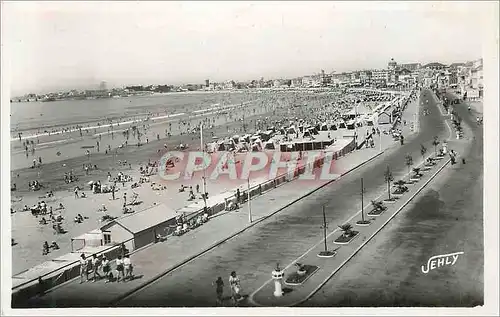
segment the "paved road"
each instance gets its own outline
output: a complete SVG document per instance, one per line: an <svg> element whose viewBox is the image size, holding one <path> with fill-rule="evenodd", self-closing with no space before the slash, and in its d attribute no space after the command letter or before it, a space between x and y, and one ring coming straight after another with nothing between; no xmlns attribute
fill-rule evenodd
<svg viewBox="0 0 500 317"><path fill-rule="evenodd" d="M359 178L363 176L366 193L365 202L384 194L386 189L383 173L387 165L391 166L395 178L406 173L405 157L409 152L416 162L420 157L420 143L431 149L431 142L434 136L449 135L437 108L430 96L430 92L424 91L420 100L429 100L426 107L430 110L430 115L420 117L420 134L408 138L403 146L397 145L368 166L362 168L357 172L333 183L298 203L293 205L259 225L222 245L206 255L157 281L153 284L123 301L120 306L161 306L165 307L188 306L215 306L215 287L211 284L220 275L226 283L226 295L228 295L228 274L235 269L242 280L243 293L250 293L268 280L271 271L278 261L284 266L289 264L321 239L322 206L326 204L326 210L330 231L360 209L361 205L359 197Z"/></svg>
<svg viewBox="0 0 500 317"><path fill-rule="evenodd" d="M458 147L464 144L469 147L460 153L466 160L466 165L460 163L444 170L438 178L393 220L392 226L385 228L356 255L347 266L340 271L314 296L302 306L368 306L426 306L471 307L484 304L484 293L483 198L483 128L475 124L476 112L468 113L466 104L454 105L460 115L469 126L465 131L465 140L450 142L450 146ZM425 274L421 270L431 256L464 251L454 266L445 266Z"/></svg>

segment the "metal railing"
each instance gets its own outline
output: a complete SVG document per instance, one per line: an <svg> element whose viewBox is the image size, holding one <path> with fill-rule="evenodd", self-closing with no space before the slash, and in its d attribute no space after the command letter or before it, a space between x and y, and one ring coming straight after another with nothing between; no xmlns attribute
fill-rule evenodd
<svg viewBox="0 0 500 317"><path fill-rule="evenodd" d="M34 282L38 285L39 279L46 281L50 279L45 280L43 279L49 276L53 275L57 272L61 271L61 274L55 278L50 280L58 281L67 270L77 268L79 269L80 265L80 260L76 260L54 270L45 273L41 275L36 278L31 279L18 285L12 287L13 291L20 289ZM115 242L107 248L92 254L92 255L106 255L109 260L111 261L115 259L113 256L107 256L111 251L122 249L122 245L126 243L130 242L134 239L132 238L122 242ZM61 282L62 284L68 280Z"/></svg>

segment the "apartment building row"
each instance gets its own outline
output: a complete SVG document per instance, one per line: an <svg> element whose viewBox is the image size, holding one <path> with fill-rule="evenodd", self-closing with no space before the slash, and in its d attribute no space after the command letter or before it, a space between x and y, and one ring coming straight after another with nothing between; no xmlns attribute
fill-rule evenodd
<svg viewBox="0 0 500 317"><path fill-rule="evenodd" d="M482 71L482 58L476 61L464 63L455 63L450 65L446 65L438 62L434 62L423 65L420 63L405 63L399 64L392 58L388 63L386 68L336 73L337 72L326 73L323 69L319 73L288 79L281 78L272 80L264 80L264 78L247 82L237 82L230 80L220 83L210 83L207 79L205 90L218 90L222 89L227 90L247 88L307 88L333 86L377 86L381 87L394 86L405 86L410 87L420 82L428 86L434 85L441 86L457 85L466 88L481 90L483 78Z"/></svg>
<svg viewBox="0 0 500 317"><path fill-rule="evenodd" d="M442 66L430 68L424 74L424 85L429 86L434 85L438 88L453 87L460 91L462 95L466 94L471 98L479 98L483 96L484 83L483 82L483 59L481 58L476 60L463 63L453 63L447 66L442 64Z"/></svg>

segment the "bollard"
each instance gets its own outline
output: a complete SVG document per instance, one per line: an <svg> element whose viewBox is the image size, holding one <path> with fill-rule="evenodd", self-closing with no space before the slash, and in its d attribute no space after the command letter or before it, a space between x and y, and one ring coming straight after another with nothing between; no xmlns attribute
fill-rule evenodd
<svg viewBox="0 0 500 317"><path fill-rule="evenodd" d="M278 263L276 267L276 268L272 273L272 279L273 279L275 283L275 287L274 296L277 297L281 297L283 294L281 281L282 281L284 274L284 273L280 268Z"/></svg>

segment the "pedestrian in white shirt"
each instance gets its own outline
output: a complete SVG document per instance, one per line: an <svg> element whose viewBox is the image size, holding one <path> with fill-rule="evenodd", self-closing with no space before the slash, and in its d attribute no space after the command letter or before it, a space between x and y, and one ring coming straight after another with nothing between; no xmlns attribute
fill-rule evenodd
<svg viewBox="0 0 500 317"><path fill-rule="evenodd" d="M116 261L116 269L118 272L117 280L119 283L120 279L121 277L123 282L124 280L124 265L123 260L121 255L119 255Z"/></svg>
<svg viewBox="0 0 500 317"><path fill-rule="evenodd" d="M93 282L97 282L97 278L101 279L102 277L99 272L101 265L101 259L99 258L94 254L92 258L93 277Z"/></svg>
<svg viewBox="0 0 500 317"><path fill-rule="evenodd" d="M109 260L105 257L107 256L103 256L102 264L104 276L107 278L106 283L110 282L111 281L110 270L111 272L110 264Z"/></svg>
<svg viewBox="0 0 500 317"><path fill-rule="evenodd" d="M240 293L241 288L240 284L240 280L235 271L232 271L229 278L229 282L231 290L231 293L233 300L234 305L236 306L241 296Z"/></svg>
<svg viewBox="0 0 500 317"><path fill-rule="evenodd" d="M86 277L86 281L88 281L88 261L83 253L81 254L80 263L80 283L83 283L83 279L84 275Z"/></svg>
<svg viewBox="0 0 500 317"><path fill-rule="evenodd" d="M128 278L133 279L133 274L132 276L133 268L129 255L128 254L124 257L123 261L125 272L125 278L126 280Z"/></svg>

